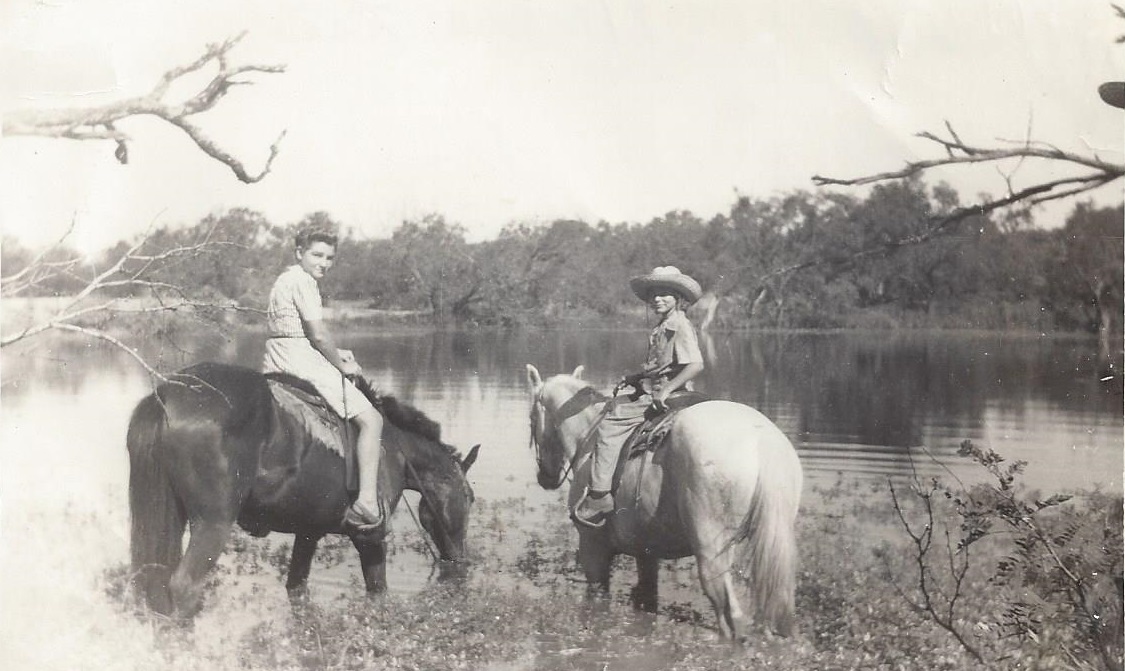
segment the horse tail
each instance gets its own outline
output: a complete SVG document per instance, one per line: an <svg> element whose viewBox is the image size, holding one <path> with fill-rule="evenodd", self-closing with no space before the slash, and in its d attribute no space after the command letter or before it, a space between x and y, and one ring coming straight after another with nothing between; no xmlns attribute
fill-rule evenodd
<svg viewBox="0 0 1125 671"><path fill-rule="evenodd" d="M774 454L763 454L763 462L759 472L749 511L743 521L737 538L749 540L746 557L752 600L756 605L758 621L768 623L777 635L789 636L794 628L796 573L798 558L795 531L795 519L800 486L791 492L792 474L782 466L788 455Z"/></svg>
<svg viewBox="0 0 1125 671"><path fill-rule="evenodd" d="M129 493L131 517L131 557L134 585L149 607L159 613L168 614L173 610L169 586L171 573L179 563L182 555L182 541L186 520L185 514L172 489L168 474L160 458L162 434L167 420L161 399L154 394L143 399L134 411L129 424L126 442L130 459Z"/></svg>

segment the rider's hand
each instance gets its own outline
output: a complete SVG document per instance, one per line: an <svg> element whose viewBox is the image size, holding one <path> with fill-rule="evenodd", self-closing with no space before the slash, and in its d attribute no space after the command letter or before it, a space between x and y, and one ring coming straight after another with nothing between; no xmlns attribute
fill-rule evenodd
<svg viewBox="0 0 1125 671"><path fill-rule="evenodd" d="M644 379L645 375L644 373L634 373L623 376L619 383L619 386L631 386L636 387Z"/></svg>
<svg viewBox="0 0 1125 671"><path fill-rule="evenodd" d="M349 360L346 359L342 361L343 365L341 370L344 375L348 377L355 377L362 374L362 369L358 363L353 358Z"/></svg>
<svg viewBox="0 0 1125 671"><path fill-rule="evenodd" d="M657 409L662 411L667 409L667 404L668 392L663 390L662 390L654 394L652 403Z"/></svg>

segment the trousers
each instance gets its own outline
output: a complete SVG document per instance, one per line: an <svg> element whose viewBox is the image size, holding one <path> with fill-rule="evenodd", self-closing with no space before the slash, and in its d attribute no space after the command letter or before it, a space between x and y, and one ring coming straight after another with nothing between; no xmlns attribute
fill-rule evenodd
<svg viewBox="0 0 1125 671"><path fill-rule="evenodd" d="M626 396L613 399L614 407L602 420L598 427L596 441L593 453L593 462L590 489L598 491L610 491L620 452L630 433L644 421L644 414L653 401L649 394L642 394L635 398Z"/></svg>

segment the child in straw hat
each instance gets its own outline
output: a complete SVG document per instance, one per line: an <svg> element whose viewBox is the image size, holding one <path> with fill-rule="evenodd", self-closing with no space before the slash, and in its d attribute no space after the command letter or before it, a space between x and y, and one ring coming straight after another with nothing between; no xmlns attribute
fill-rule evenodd
<svg viewBox="0 0 1125 671"><path fill-rule="evenodd" d="M668 396L676 390L691 390L691 380L704 370L704 362L694 328L684 312L686 305L699 299L703 291L697 282L674 266L656 267L650 274L633 278L630 283L633 292L650 306L660 320L650 333L646 360L642 372L625 376L621 383L633 386L635 391L632 395L611 399L612 407L598 426L590 486L587 494L574 509L574 517L581 525L601 527L607 515L613 512L615 508L611 487L618 456L625 441L632 431L643 422L646 410L651 406L663 411Z"/></svg>

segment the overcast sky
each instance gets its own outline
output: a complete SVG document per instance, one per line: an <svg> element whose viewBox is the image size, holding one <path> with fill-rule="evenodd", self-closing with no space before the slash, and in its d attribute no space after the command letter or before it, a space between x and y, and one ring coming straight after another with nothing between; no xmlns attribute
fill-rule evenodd
<svg viewBox="0 0 1125 671"><path fill-rule="evenodd" d="M0 219L4 231L37 246L58 236L76 218L75 244L91 251L143 230L151 223L193 223L209 213L240 206L256 209L280 225L322 209L363 235L386 236L404 219L437 212L469 229L471 239L491 238L508 222L559 218L643 222L677 208L708 218L729 208L738 193L762 198L796 188L812 189L812 174L847 177L896 168L905 160L936 153L913 133L952 123L965 141L984 145L1030 137L1120 162L1125 142L1125 115L1097 98L1096 85L1125 74L1125 47L1112 44L1125 28L1107 0L933 0L661 2L474 0L470 2L137 2L117 0L0 0L0 31L3 108L92 104L147 92L166 69L194 61L208 44L249 30L232 54L232 63L286 64L286 74L256 76L256 86L239 88L196 122L255 171L280 131L288 130L271 175L259 184L244 185L225 167L198 152L181 132L147 119L121 125L133 138L128 166L115 162L112 143L9 137L0 145ZM993 170L945 175L966 197L1004 190L1004 177ZM1025 164L1015 176L1017 184L1050 174ZM1099 203L1121 203L1120 183L1100 192ZM1043 212L1043 223L1058 225L1069 206Z"/></svg>

